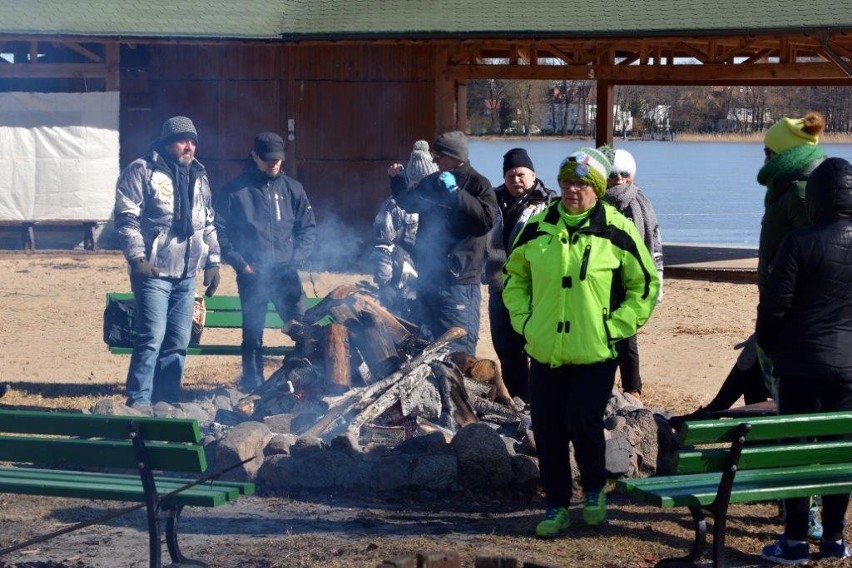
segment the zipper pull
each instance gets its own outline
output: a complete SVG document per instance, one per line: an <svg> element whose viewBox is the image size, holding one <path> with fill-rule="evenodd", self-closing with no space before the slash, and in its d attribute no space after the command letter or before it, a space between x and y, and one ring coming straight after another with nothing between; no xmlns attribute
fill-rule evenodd
<svg viewBox="0 0 852 568"><path fill-rule="evenodd" d="M273 193L275 205L276 220L281 222L281 215L279 201L280 198L278 194L273 189Z"/></svg>

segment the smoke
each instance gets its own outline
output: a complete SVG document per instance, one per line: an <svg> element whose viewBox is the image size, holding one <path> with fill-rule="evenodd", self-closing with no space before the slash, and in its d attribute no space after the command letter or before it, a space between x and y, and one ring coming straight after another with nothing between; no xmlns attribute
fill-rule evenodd
<svg viewBox="0 0 852 568"><path fill-rule="evenodd" d="M317 237L313 251L310 257L311 268L318 271L341 272L357 272L370 273L370 264L366 261L369 247L372 242L372 234L370 226L358 227L346 223L332 211L325 210L321 214L317 212Z"/></svg>

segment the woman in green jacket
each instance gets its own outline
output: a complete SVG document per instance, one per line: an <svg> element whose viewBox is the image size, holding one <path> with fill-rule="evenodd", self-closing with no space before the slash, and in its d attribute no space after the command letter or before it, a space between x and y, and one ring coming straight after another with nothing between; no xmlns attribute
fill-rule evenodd
<svg viewBox="0 0 852 568"><path fill-rule="evenodd" d="M544 519L537 525L536 534L544 538L554 537L567 527L572 481L568 447L573 443L584 494L583 519L587 525L597 525L604 521L606 511L604 487L606 479L603 415L614 384L618 341L634 335L650 316L658 296L659 281L653 260L632 222L600 199L604 194L611 165L603 154L592 148L581 148L565 158L557 176L563 197L532 218L517 239L504 267L505 285L503 296L514 330L523 335L531 361L530 392L531 415L547 509Z"/></svg>

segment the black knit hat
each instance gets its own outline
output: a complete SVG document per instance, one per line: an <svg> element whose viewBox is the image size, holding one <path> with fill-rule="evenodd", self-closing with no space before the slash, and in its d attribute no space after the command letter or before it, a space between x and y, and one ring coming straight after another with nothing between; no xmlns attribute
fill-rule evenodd
<svg viewBox="0 0 852 568"><path fill-rule="evenodd" d="M174 116L165 121L162 126L161 135L158 141L159 145L166 146L178 140L192 139L197 145L198 139L197 131L191 119L184 116Z"/></svg>
<svg viewBox="0 0 852 568"><path fill-rule="evenodd" d="M506 172L517 167L526 167L534 172L535 170L532 162L526 150L522 148L515 148L508 151L503 158L503 175L505 176Z"/></svg>
<svg viewBox="0 0 852 568"><path fill-rule="evenodd" d="M283 139L277 134L273 132L263 132L256 135L253 144L253 151L262 161L281 160L285 159L285 148Z"/></svg>
<svg viewBox="0 0 852 568"><path fill-rule="evenodd" d="M433 150L435 154L445 156L463 162L469 162L468 141L466 135L460 131L451 131L440 135L433 144Z"/></svg>

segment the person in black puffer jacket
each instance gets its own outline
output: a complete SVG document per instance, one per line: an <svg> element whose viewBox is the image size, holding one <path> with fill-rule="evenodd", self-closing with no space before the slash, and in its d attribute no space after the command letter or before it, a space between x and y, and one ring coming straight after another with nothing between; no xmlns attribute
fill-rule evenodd
<svg viewBox="0 0 852 568"><path fill-rule="evenodd" d="M495 194L489 181L469 164L468 138L459 130L440 135L432 145L432 155L438 171L427 176L410 188L400 163L391 164L388 169L392 194L398 205L408 212L420 214L413 257L418 276L416 293L417 299L418 324L436 339L454 326L466 331L466 336L451 342L452 350L475 354L479 334L481 297L480 282L485 259L486 236L492 227L498 214Z"/></svg>
<svg viewBox="0 0 852 568"><path fill-rule="evenodd" d="M243 173L230 181L221 189L215 202L216 224L223 259L236 270L243 319L241 352L243 368L242 388L253 390L263 382L263 368L262 339L268 302L272 302L285 325L284 332L292 331L292 322L301 320L306 308L306 297L297 271L308 259L316 239L316 223L313 211L301 183L283 174L284 142L280 136L269 131L257 134Z"/></svg>
<svg viewBox="0 0 852 568"><path fill-rule="evenodd" d="M812 226L792 232L783 241L769 269L765 285L761 287L756 329L757 344L770 355L778 380L778 414L792 414L852 410L852 265L852 165L842 158L829 158L820 164L809 176L806 187L806 210ZM808 499L785 499L786 522L784 534L779 541L763 548L763 557L774 561L807 559ZM850 495L846 494L823 496L823 535L820 547L821 555L833 558L846 558L851 554L843 537L843 528Z"/></svg>

